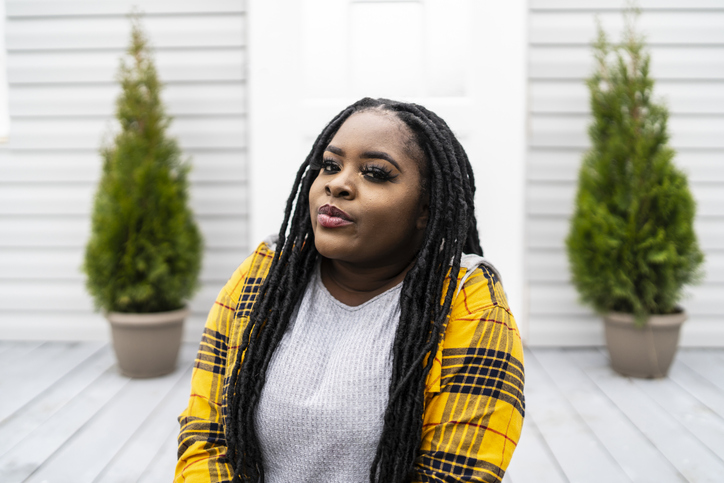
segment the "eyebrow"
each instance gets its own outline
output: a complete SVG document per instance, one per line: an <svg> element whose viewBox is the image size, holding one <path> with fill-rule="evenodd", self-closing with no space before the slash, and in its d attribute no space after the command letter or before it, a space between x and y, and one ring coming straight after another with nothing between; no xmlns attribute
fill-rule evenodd
<svg viewBox="0 0 724 483"><path fill-rule="evenodd" d="M391 156L384 152L380 151L367 151L362 153L360 157L364 159L382 159L387 161L396 167L400 172L401 170L399 165ZM326 150L340 156L344 156L344 151L337 147L332 145L328 145Z"/></svg>

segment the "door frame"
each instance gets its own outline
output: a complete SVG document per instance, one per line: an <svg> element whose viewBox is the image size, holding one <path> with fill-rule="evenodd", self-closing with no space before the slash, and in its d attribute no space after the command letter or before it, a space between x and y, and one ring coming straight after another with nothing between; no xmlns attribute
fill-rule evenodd
<svg viewBox="0 0 724 483"><path fill-rule="evenodd" d="M471 0L473 55L469 60L473 81L474 110L480 114L470 132L475 141L465 146L476 174L478 218L485 253L502 273L509 302L524 339L528 331L528 294L525 267L525 166L527 147L527 2L483 2ZM311 146L304 149L284 133L293 133L303 124L299 120L301 88L297 75L302 71L299 41L302 37L305 0L248 0L248 130L249 152L248 160L250 221L249 240L251 247L277 229L282 220L283 210L296 170Z"/></svg>

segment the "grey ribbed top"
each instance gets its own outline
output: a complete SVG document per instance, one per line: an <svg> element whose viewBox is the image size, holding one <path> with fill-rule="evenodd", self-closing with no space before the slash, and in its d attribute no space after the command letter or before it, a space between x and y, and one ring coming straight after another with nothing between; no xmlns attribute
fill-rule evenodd
<svg viewBox="0 0 724 483"><path fill-rule="evenodd" d="M381 433L391 374L391 352L400 313L398 302L402 283L359 306L351 307L336 300L322 284L318 267L287 330L270 362L255 421L264 461L265 481L271 483L286 482L369 482L369 472Z"/></svg>

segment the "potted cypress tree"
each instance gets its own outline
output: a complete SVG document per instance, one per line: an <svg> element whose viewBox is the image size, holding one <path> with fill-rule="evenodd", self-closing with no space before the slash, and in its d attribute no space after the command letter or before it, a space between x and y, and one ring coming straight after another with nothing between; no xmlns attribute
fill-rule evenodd
<svg viewBox="0 0 724 483"><path fill-rule="evenodd" d="M113 344L121 372L129 377L155 377L174 370L181 339L183 322L188 313L186 302L197 287L202 253L202 240L188 203L187 164L183 159L176 141L165 134L171 120L165 113L160 97L161 87L148 44L137 17L133 15L131 39L126 58L122 58L118 78L123 90L116 102L116 116L121 128L111 142L102 147L103 170L94 202L91 236L87 244L83 269L87 276L87 288L94 300L96 308L104 311L112 329Z"/></svg>
<svg viewBox="0 0 724 483"><path fill-rule="evenodd" d="M635 31L636 12L629 10L625 15L625 28L620 45L611 45L600 25L594 48L597 68L587 82L593 119L588 131L592 146L584 156L580 170L575 208L566 242L573 282L582 300L604 316L606 341L613 369L622 374L637 377L665 377L677 349L680 327L687 317L680 305L684 285L696 282L701 278L700 267L703 259L693 227L695 204L685 176L673 163L675 153L668 145L667 121L668 113L666 106L651 99L654 83L649 74L650 58L643 40Z"/></svg>

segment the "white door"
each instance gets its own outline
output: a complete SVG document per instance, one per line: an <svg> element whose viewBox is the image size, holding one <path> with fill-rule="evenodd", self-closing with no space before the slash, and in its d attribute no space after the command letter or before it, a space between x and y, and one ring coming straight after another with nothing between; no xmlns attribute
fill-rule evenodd
<svg viewBox="0 0 724 483"><path fill-rule="evenodd" d="M485 253L501 271L512 308L524 330L523 252L525 123L525 2L497 2L470 0L250 0L249 7L249 65L251 246L278 229L295 173L321 129L339 111L361 97L383 97L420 103L439 114L457 134L473 165L478 189L476 204L482 243Z"/></svg>

